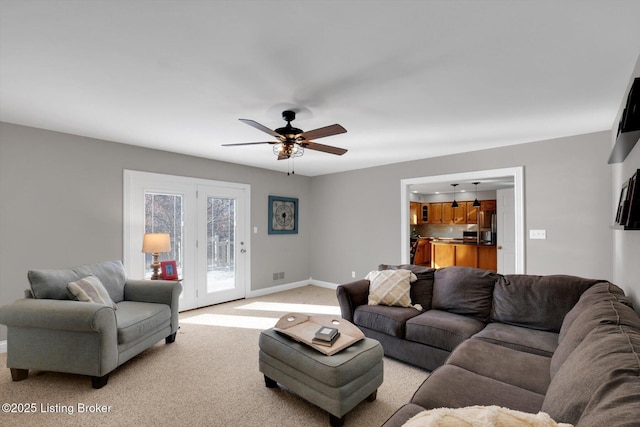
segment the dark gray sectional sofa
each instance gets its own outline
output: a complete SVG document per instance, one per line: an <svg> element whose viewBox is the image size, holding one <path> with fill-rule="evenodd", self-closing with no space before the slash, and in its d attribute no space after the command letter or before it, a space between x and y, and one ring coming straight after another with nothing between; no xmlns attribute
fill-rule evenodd
<svg viewBox="0 0 640 427"><path fill-rule="evenodd" d="M461 267L450 267L437 270L409 265L395 266L381 265L380 269L410 269L419 279L411 284L411 302L422 304L422 312L412 308L367 305L369 281L362 280L337 287L337 295L343 317L357 325L367 336L380 341L387 356L433 371L414 394L410 402L403 406L385 423L385 427L400 426L421 411L437 408L459 408L477 405L495 405L529 413L546 412L556 421L582 426L640 426L640 319L622 290L609 282L562 275L541 276L525 275L503 275L483 270Z"/></svg>

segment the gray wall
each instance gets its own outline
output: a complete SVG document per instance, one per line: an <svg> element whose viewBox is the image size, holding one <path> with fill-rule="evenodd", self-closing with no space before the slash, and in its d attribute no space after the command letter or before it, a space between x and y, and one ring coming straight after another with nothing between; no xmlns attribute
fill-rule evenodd
<svg viewBox="0 0 640 427"><path fill-rule="evenodd" d="M640 231L632 231L612 230L614 243L613 250L613 260L614 282L625 289L626 293L634 299L636 310L640 310L640 261ZM617 205L622 182L629 179L640 167L640 143L639 141L623 163L612 166L613 184L611 203L613 207ZM612 127L611 140L612 146L615 141L619 121L626 102L626 94L621 103L620 110ZM640 57L639 57L629 83L629 89L634 78L640 77Z"/></svg>
<svg viewBox="0 0 640 427"><path fill-rule="evenodd" d="M612 266L608 256L612 250L611 220L612 208L610 201L611 173L607 161L610 149L610 132L591 134L429 159L316 177L311 182L314 223L310 256L312 277L338 283L352 280L350 272L355 271L358 279L381 263L400 263L400 179L520 166L524 166L525 229L547 229L547 240L526 240L526 272L532 274L570 274L593 278L612 279Z"/></svg>
<svg viewBox="0 0 640 427"><path fill-rule="evenodd" d="M637 295L638 262L632 260L633 249L637 255L639 233L627 234L613 246L614 234L609 228L613 216L611 166L606 164L612 142L610 132L603 132L334 174L310 178L265 170L8 124L0 122L0 304L7 304L20 297L27 286L26 271L30 268L62 267L122 257L122 170L131 169L251 184L252 226L259 226L259 235L252 234L252 290L313 278L338 284L350 281L354 270L358 279L381 263L400 262L400 179L518 166L524 166L526 228L547 229L548 240L526 242L526 271L531 274L570 274L612 280ZM300 198L300 234L292 236L270 236L266 234L267 197L269 193ZM639 163L637 147L625 167L629 170ZM272 281L272 272L286 271L285 281ZM623 254L622 267L613 272L612 252L616 260ZM2 328L0 341L7 336ZM627 246L622 253L617 245Z"/></svg>
<svg viewBox="0 0 640 427"><path fill-rule="evenodd" d="M0 123L0 306L21 297L28 286L26 273L29 268L61 268L123 257L123 169L129 169L251 184L251 255L252 290L309 279L308 257L310 221L310 178L176 154L4 123ZM267 207L268 195L297 197L300 201L299 235L267 235ZM273 281L272 272L285 272L285 280ZM6 330L1 326L0 340L5 339ZM259 233L253 235L253 226L257 226Z"/></svg>

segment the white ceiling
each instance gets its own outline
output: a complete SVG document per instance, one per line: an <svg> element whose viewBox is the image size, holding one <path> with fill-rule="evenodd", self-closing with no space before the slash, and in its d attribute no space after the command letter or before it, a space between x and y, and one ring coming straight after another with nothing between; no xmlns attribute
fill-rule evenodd
<svg viewBox="0 0 640 427"><path fill-rule="evenodd" d="M458 184L455 189L456 193L465 192L475 193L476 189L475 182L478 182L477 191L492 191L514 187L514 180L513 176L497 176L495 177L475 178L462 180L458 179L445 182L440 180L417 184L413 184L409 186L409 190L414 193L423 195L442 194L453 194L454 190L451 184Z"/></svg>
<svg viewBox="0 0 640 427"><path fill-rule="evenodd" d="M640 52L640 0L581 0L297 1L0 0L0 117L2 121L282 171L287 171L287 161L277 161L269 146L221 147L223 143L269 141L270 137L236 119L253 119L272 129L283 125L281 111L290 107L302 110L293 124L304 131L340 122L349 132L317 141L349 149L343 157L308 150L295 163L296 174L311 176L417 159L611 129Z"/></svg>

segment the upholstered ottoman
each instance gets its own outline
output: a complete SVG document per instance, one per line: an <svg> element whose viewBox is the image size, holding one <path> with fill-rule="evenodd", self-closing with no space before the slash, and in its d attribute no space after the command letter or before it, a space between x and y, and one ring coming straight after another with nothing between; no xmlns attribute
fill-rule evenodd
<svg viewBox="0 0 640 427"><path fill-rule="evenodd" d="M331 426L341 426L344 422L344 415L365 399L375 401L377 389L383 382L383 349L379 342L369 338L365 338L331 356L327 356L272 329L268 329L261 332L259 339L259 370L263 373L267 387L276 387L278 383L329 413Z"/></svg>

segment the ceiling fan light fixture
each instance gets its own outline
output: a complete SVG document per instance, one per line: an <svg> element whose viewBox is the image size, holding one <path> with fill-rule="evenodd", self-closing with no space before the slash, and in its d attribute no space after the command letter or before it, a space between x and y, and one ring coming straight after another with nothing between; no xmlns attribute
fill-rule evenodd
<svg viewBox="0 0 640 427"><path fill-rule="evenodd" d="M240 121L272 136L278 141L222 144L222 146L237 146L263 144L271 144L273 152L276 156L278 160L291 159L297 157L301 157L306 149L328 153L336 155L344 155L349 150L341 148L317 143L311 140L322 138L347 132L345 128L338 124L328 126L305 132L300 129L294 127L290 124L295 118L295 111L287 110L282 112L282 118L287 122L286 126L273 130L252 120L246 119L239 119Z"/></svg>
<svg viewBox="0 0 640 427"><path fill-rule="evenodd" d="M278 144L273 145L273 152L278 158L282 158L301 157L304 153L304 147L294 144L276 143Z"/></svg>

